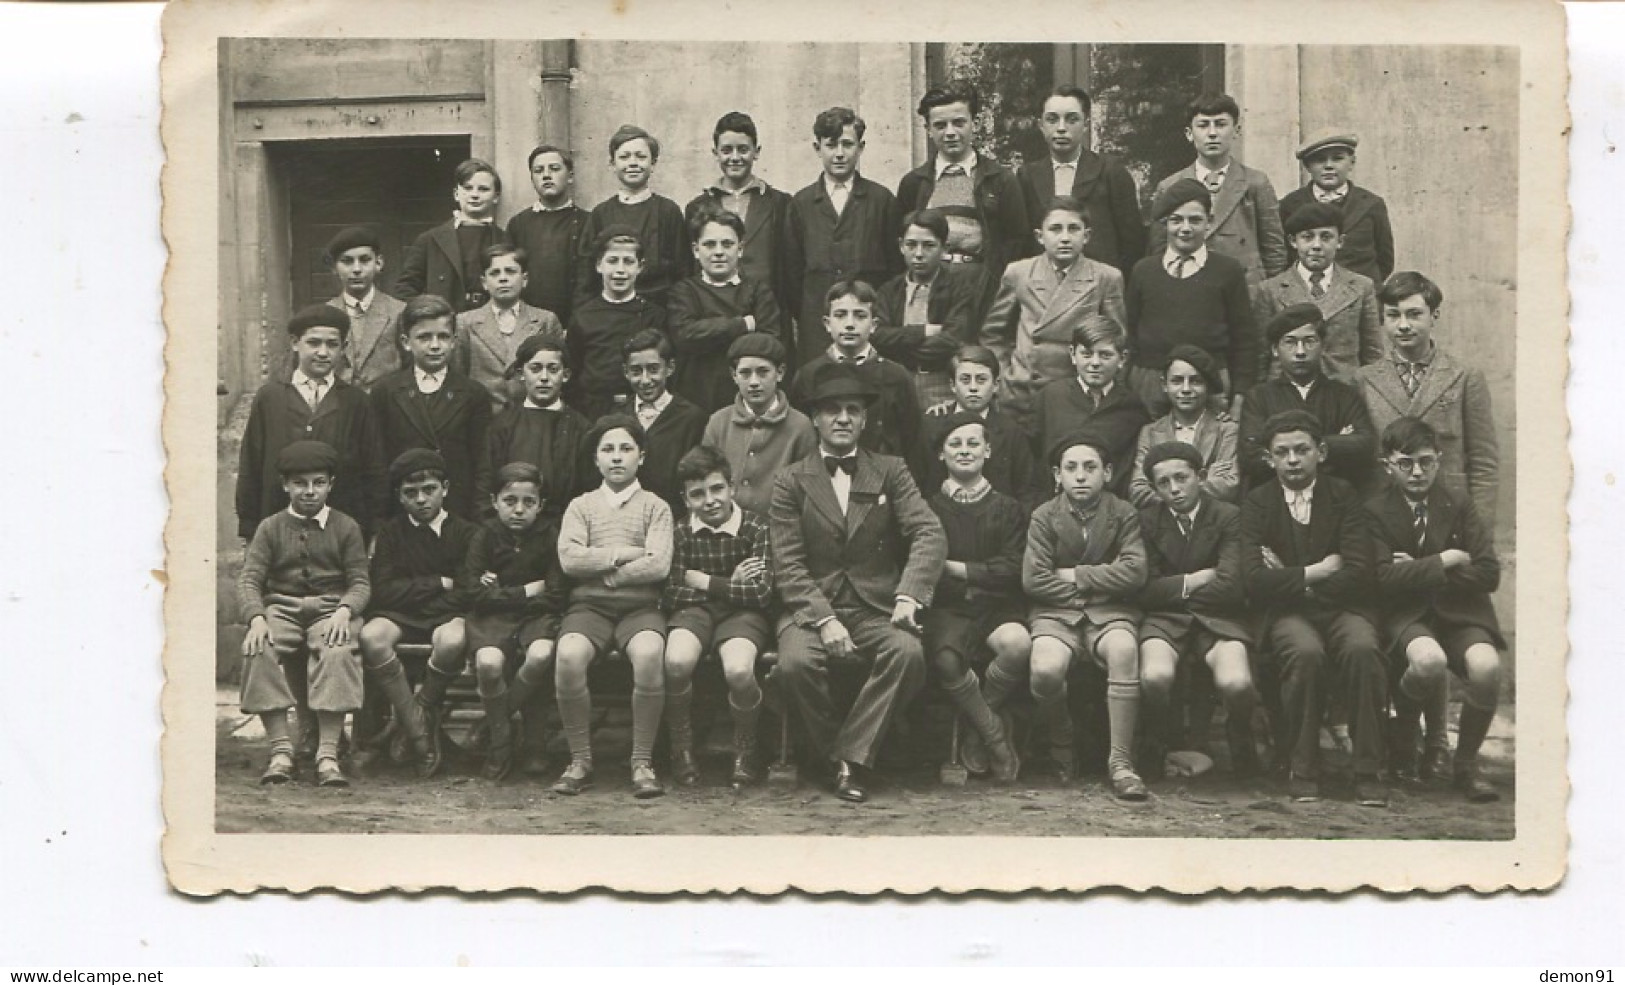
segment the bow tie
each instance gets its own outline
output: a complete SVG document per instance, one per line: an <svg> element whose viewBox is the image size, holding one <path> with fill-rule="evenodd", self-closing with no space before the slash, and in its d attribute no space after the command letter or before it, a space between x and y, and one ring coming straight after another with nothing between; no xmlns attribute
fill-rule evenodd
<svg viewBox="0 0 1625 985"><path fill-rule="evenodd" d="M856 455L838 458L830 456L824 456L824 465L828 473L832 478L838 470L843 470L849 475L855 475L857 462Z"/></svg>

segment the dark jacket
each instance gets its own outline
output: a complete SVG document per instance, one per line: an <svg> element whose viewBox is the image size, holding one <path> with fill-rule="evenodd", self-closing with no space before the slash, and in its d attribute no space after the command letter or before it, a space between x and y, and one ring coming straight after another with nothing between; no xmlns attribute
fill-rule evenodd
<svg viewBox="0 0 1625 985"><path fill-rule="evenodd" d="M1344 245L1337 251L1336 263L1371 279L1379 289L1395 267L1395 246L1387 206L1382 198L1366 189L1351 183L1342 204ZM1306 185L1287 194L1280 200L1280 211L1283 221L1297 209L1314 201L1312 189ZM1294 263L1295 257L1289 240L1286 247Z"/></svg>
<svg viewBox="0 0 1625 985"><path fill-rule="evenodd" d="M414 370L408 367L378 381L370 396L380 436L380 460L386 467L408 448L436 449L445 459L450 486L445 509L466 520L478 516L478 493L488 488L488 431L491 419L491 398L481 385L450 367L440 391L426 397L418 394ZM388 491L389 513L398 513L400 508L392 489Z"/></svg>
<svg viewBox="0 0 1625 985"><path fill-rule="evenodd" d="M366 393L348 383L336 382L324 393L320 406L313 412L302 394L291 383L274 381L265 383L255 395L241 445L235 499L239 536L248 540L261 520L289 506L275 462L281 449L298 440L320 440L332 446L340 456L329 504L357 521L366 533L384 510L384 467L379 458L379 433Z"/></svg>
<svg viewBox="0 0 1625 985"><path fill-rule="evenodd" d="M478 281L469 282L463 274L471 258L463 256L458 234L450 220L418 236L407 250L402 267L390 293L404 302L425 293L441 296L458 312L472 310L489 300ZM485 247L506 240L506 232L500 224L491 223L480 239Z"/></svg>
<svg viewBox="0 0 1625 985"><path fill-rule="evenodd" d="M962 346L976 343L978 322L976 306L981 285L963 276L964 269L944 264L933 283L927 304L927 316L930 323L944 326L939 334L926 338L923 324L906 324L908 280L906 272L877 287L876 326L871 342L881 354L913 371L948 372L952 355Z"/></svg>
<svg viewBox="0 0 1625 985"><path fill-rule="evenodd" d="M1038 253L1038 247L1033 232L1038 222L1029 215L1026 196L1018 177L994 159L978 153L974 165L974 200L983 233L981 259L985 275L976 292L973 313L978 319L990 303L1000 275L1009 261ZM928 207L936 186L936 156L932 154L925 163L908 172L900 181L896 196L900 215ZM900 237L904 231L900 225L895 234Z"/></svg>
<svg viewBox="0 0 1625 985"><path fill-rule="evenodd" d="M1501 647L1505 645L1490 596L1500 584L1500 564L1494 549L1493 533L1479 518L1471 500L1436 482L1426 499L1427 521L1424 543L1416 545L1413 511L1402 490L1392 485L1367 501L1366 510L1377 583L1384 604L1380 627L1385 646L1393 646L1406 629L1425 619L1435 633L1450 627L1473 626L1488 632ZM1438 555L1449 548L1464 550L1473 558L1469 565L1446 571ZM1412 555L1413 561L1394 561L1395 552Z"/></svg>
<svg viewBox="0 0 1625 985"><path fill-rule="evenodd" d="M789 240L791 236L791 197L789 193L763 183L763 191L755 195L746 210L740 268L742 275L767 286L772 292L780 312L788 319L791 314L792 274L800 275L790 267ZM685 220L690 221L703 205L719 206L720 192L714 187L709 187L684 207Z"/></svg>
<svg viewBox="0 0 1625 985"><path fill-rule="evenodd" d="M380 526L370 568L372 594L367 617L384 617L403 626L427 630L467 613L479 587L476 572L471 580L472 556L484 535L479 525L448 512L438 535L428 528L419 528L404 514L395 516ZM446 590L441 578L453 579L453 587Z"/></svg>
<svg viewBox="0 0 1625 985"><path fill-rule="evenodd" d="M1140 509L1140 524L1148 561L1148 579L1137 600L1145 612L1145 624L1183 630L1194 620L1222 638L1252 642L1252 636L1245 623L1245 597L1242 581L1241 510L1204 493L1189 538L1184 537L1172 512L1160 503ZM1182 598L1184 576L1210 567L1216 571L1215 580Z"/></svg>
<svg viewBox="0 0 1625 985"><path fill-rule="evenodd" d="M1273 480L1248 492L1242 507L1242 567L1245 590L1255 613L1267 621L1286 613L1338 609L1359 614L1376 624L1378 616L1370 537L1363 509L1352 486L1324 473L1315 480L1310 521L1300 547L1282 486ZM1304 568L1335 553L1342 558L1342 569L1314 586L1313 594L1306 591ZM1267 546L1285 566L1278 568L1266 567L1262 552Z"/></svg>
<svg viewBox="0 0 1625 985"><path fill-rule="evenodd" d="M822 175L792 197L787 261L792 296L786 310L796 314L795 345L790 347L793 373L828 347L830 338L823 326L826 291L839 280L858 279L877 287L904 269L896 238L900 215L896 200L888 188L855 174L845 208L838 216L828 197Z"/></svg>
<svg viewBox="0 0 1625 985"><path fill-rule="evenodd" d="M1147 228L1141 215L1137 188L1133 177L1120 162L1084 149L1079 157L1071 194L1084 204L1090 226L1090 239L1083 250L1086 257L1114 266L1126 277L1133 265L1146 252ZM1052 161L1047 155L1025 163L1020 172L1033 228L1038 226L1045 205L1054 197Z"/></svg>

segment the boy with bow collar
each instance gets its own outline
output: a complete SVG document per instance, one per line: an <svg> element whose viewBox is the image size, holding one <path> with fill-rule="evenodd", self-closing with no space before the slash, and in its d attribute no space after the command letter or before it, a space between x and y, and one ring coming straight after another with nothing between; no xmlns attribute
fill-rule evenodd
<svg viewBox="0 0 1625 985"><path fill-rule="evenodd" d="M474 310L490 299L480 283L483 250L506 239L506 232L494 218L501 194L501 181L492 165L476 158L461 162L454 171L454 198L456 205L452 218L417 237L409 249L392 293L405 302L427 293L443 298L458 312Z"/></svg>
<svg viewBox="0 0 1625 985"><path fill-rule="evenodd" d="M533 307L521 299L527 283L530 257L524 249L500 242L484 250L481 284L491 300L479 308L459 314L456 321L458 340L456 363L462 372L491 392L494 415L514 400L522 399L522 386L508 376L520 346L527 337L546 331L563 333L563 325L553 312Z"/></svg>
<svg viewBox="0 0 1625 985"><path fill-rule="evenodd" d="M780 385L787 371L785 346L777 337L753 331L734 340L726 354L738 393L732 405L713 412L706 425L701 443L723 452L735 481L735 501L743 508L764 518L768 514L775 478L786 467L815 451L818 440L810 419L790 405L789 398Z"/></svg>
<svg viewBox="0 0 1625 985"><path fill-rule="evenodd" d="M834 793L843 800L861 802L867 798L866 777L893 717L922 686L926 674L918 614L930 604L945 561L946 539L940 523L919 492L901 459L859 448L859 436L877 393L851 366L836 363L820 369L811 397L820 449L779 474L769 512L778 590L787 610L778 627L779 668L788 702L806 728L814 758L832 767ZM868 677L847 715L838 716L829 688L829 663L855 660L868 667Z"/></svg>
<svg viewBox="0 0 1625 985"><path fill-rule="evenodd" d="M366 391L379 379L398 368L401 358L395 323L404 307L403 302L377 289L377 279L386 266L380 239L372 228L355 226L341 230L327 245L326 256L341 287L341 293L326 303L347 313L350 323L343 361L336 376Z"/></svg>
<svg viewBox="0 0 1625 985"><path fill-rule="evenodd" d="M1263 282L1258 289L1259 320L1266 321L1291 305L1309 302L1320 308L1327 326L1322 355L1322 367L1327 377L1353 385L1360 367L1376 362L1382 356L1376 288L1367 277L1340 264L1346 240L1342 215L1335 206L1310 203L1286 214L1284 228L1297 256L1295 265ZM1260 377L1268 375L1271 353L1264 352L1260 362Z"/></svg>
<svg viewBox="0 0 1625 985"><path fill-rule="evenodd" d="M1309 176L1308 183L1284 196L1280 202L1281 215L1289 216L1298 209L1313 202L1338 207L1343 217L1342 229L1344 241L1338 258L1345 268L1365 276L1380 286L1393 272L1395 263L1395 245L1386 201L1368 189L1354 184L1351 175L1356 163L1357 135L1333 129L1314 134L1298 149L1296 156Z"/></svg>

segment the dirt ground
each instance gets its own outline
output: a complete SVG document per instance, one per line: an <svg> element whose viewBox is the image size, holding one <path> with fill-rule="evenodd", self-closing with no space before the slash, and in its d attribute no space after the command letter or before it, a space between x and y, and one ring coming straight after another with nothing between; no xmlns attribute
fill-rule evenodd
<svg viewBox="0 0 1625 985"><path fill-rule="evenodd" d="M1472 806L1445 784L1397 784L1387 809L1360 807L1344 794L1310 804L1291 803L1279 778L1238 781L1217 769L1201 777L1155 782L1151 801L1133 806L1113 800L1101 777L1087 777L1069 786L1027 780L1008 788L973 779L966 787L943 786L932 762L880 773L868 802L858 806L839 801L804 775L797 786L765 784L736 794L726 784L727 759L717 754L704 758L702 785L648 801L633 800L624 756L601 750L596 788L575 799L550 794L546 779L516 778L495 786L477 776L477 763L454 756L442 776L422 783L397 766L354 777L350 789L317 789L307 775L276 789L257 784L267 753L266 743L234 709L222 706L217 733L217 828L220 832L393 833L788 835L965 835L1494 840L1514 837L1512 709L1503 709L1482 754L1486 774L1504 794L1498 803Z"/></svg>

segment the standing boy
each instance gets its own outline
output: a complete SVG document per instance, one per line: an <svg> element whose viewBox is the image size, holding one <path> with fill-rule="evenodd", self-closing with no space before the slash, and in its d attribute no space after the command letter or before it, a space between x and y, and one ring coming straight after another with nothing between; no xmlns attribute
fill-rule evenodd
<svg viewBox="0 0 1625 985"><path fill-rule="evenodd" d="M1033 640L1029 675L1036 711L1050 744L1050 761L1063 784L1075 777L1072 722L1068 705L1067 677L1074 657L1092 661L1107 673L1106 698L1110 737L1108 772L1114 795L1128 801L1146 800L1149 794L1134 765L1133 746L1140 705L1139 661L1136 628L1141 614L1132 601L1146 581L1146 557L1135 509L1106 490L1112 479L1108 448L1087 430L1058 440L1048 455L1060 493L1033 512L1022 568L1022 585L1032 604L1028 618Z"/></svg>
<svg viewBox="0 0 1625 985"><path fill-rule="evenodd" d="M1035 233L1043 255L1015 261L1006 267L998 291L981 327L981 343L996 352L1001 364L1001 405L1029 434L1034 424L1038 391L1049 381L1075 375L1070 352L1076 327L1089 315L1105 315L1121 325L1126 324L1122 275L1114 268L1082 255L1090 236L1087 216L1081 203L1064 195L1048 202Z"/></svg>
<svg viewBox="0 0 1625 985"><path fill-rule="evenodd" d="M522 248L500 243L484 250L481 283L490 300L485 306L457 315L457 365L460 370L491 393L494 414L521 396L522 386L509 376L520 345L526 338L544 331L563 332L563 326L552 311L533 307L522 300L522 293L527 283L529 256Z"/></svg>
<svg viewBox="0 0 1625 985"><path fill-rule="evenodd" d="M700 772L694 756L691 717L693 673L704 654L716 651L726 681L733 723L735 757L730 779L735 788L752 783L757 779L755 745L762 693L756 679L756 661L773 637L767 611L774 600L769 528L764 518L741 509L733 500L733 482L727 461L715 448L703 446L689 450L678 463L677 474L689 520L676 525L671 576L662 595L661 608L669 614L665 660L667 721L673 777L681 786L697 784Z"/></svg>
<svg viewBox="0 0 1625 985"><path fill-rule="evenodd" d="M677 477L679 461L685 453L699 444L708 420L707 413L691 402L669 390L668 385L676 366L671 344L664 333L656 329L644 329L623 343L623 368L633 394L633 410L648 439L638 479L645 489L666 501L675 516L682 516L685 508L681 484Z"/></svg>
<svg viewBox="0 0 1625 985"><path fill-rule="evenodd" d="M665 329L665 311L640 293L645 251L636 229L621 224L602 229L591 243L592 264L602 285L597 295L578 301L568 330L570 381L566 396L573 405L592 421L613 412L626 410L630 389L622 367L624 342L644 329Z"/></svg>
<svg viewBox="0 0 1625 985"><path fill-rule="evenodd" d="M1280 202L1281 215L1287 216L1311 202L1334 206L1341 210L1344 242L1338 258L1343 267L1368 278L1379 286L1392 274L1395 264L1395 248L1387 206L1381 197L1349 180L1356 163L1357 135L1333 130L1321 132L1307 140L1295 154L1309 175L1309 183L1288 193Z"/></svg>
<svg viewBox="0 0 1625 985"><path fill-rule="evenodd" d="M772 294L785 323L786 334L791 313L791 275L789 251L791 196L773 187L753 172L761 151L757 128L750 115L736 111L720 116L713 129L713 154L719 166L719 179L686 205L684 215L691 224L702 210L717 209L733 213L742 220L740 272L743 277L768 287Z"/></svg>
<svg viewBox="0 0 1625 985"><path fill-rule="evenodd" d="M1286 269L1289 263L1277 196L1266 174L1247 167L1233 157L1232 146L1241 129L1240 108L1228 94L1199 96L1188 108L1185 136L1198 154L1192 165L1162 180L1157 189L1159 194L1178 180L1192 178L1202 183L1212 196L1212 221L1207 243L1213 250L1239 260L1246 269L1248 282L1257 283ZM1154 256L1164 252L1165 232L1154 220L1150 230L1150 253Z"/></svg>
<svg viewBox="0 0 1625 985"><path fill-rule="evenodd" d="M727 354L738 393L732 405L713 412L707 423L701 443L719 450L727 460L735 486L733 496L741 507L761 517L768 513L775 477L786 467L812 453L817 445L817 437L808 417L792 406L781 385L786 372L787 353L782 341L764 333L749 333L733 341Z"/></svg>
<svg viewBox="0 0 1625 985"><path fill-rule="evenodd" d="M384 269L385 261L377 233L369 227L349 227L337 233L327 246L326 256L341 287L341 293L326 303L345 312L350 322L343 361L336 376L366 391L379 379L398 368L401 359L396 322L404 306L403 302L377 289L377 279Z"/></svg>
<svg viewBox="0 0 1625 985"><path fill-rule="evenodd" d="M489 429L488 474L494 476L508 463L529 463L541 470L541 496L544 510L556 520L570 500L592 486L588 475L594 475L584 441L591 425L584 416L564 402L561 395L569 376L565 353L566 342L563 334L548 332L529 337L520 346L516 359L519 379L525 389L522 401L512 404L494 418Z"/></svg>
<svg viewBox="0 0 1625 985"><path fill-rule="evenodd" d="M1352 742L1355 798L1365 806L1386 806L1388 795L1380 776L1383 760L1382 713L1386 699L1387 675L1376 631L1370 538L1355 490L1348 483L1319 471L1327 452L1320 421L1307 410L1293 409L1270 416L1258 434L1272 466L1273 480L1250 490L1242 506L1242 572L1247 595L1262 619L1260 637L1273 663L1280 691L1277 748L1288 760L1289 796L1302 803L1319 799L1319 736L1328 697L1339 694L1348 712Z"/></svg>
<svg viewBox="0 0 1625 985"><path fill-rule="evenodd" d="M1284 309L1300 303L1310 302L1320 309L1326 324L1325 341L1322 348L1322 369L1329 378L1354 385L1360 368L1381 359L1380 320L1374 284L1365 276L1339 264L1346 241L1341 212L1333 206L1310 202L1286 215L1284 229L1297 257L1294 266L1260 284L1258 292L1260 319L1266 322ZM1264 353L1260 363L1260 376L1269 374L1270 353Z"/></svg>
<svg viewBox="0 0 1625 985"><path fill-rule="evenodd" d="M935 448L949 419L964 412L974 414L985 422L988 450L982 473L996 490L1030 507L1048 497L1051 488L1049 477L1034 458L1030 437L1019 429L1010 416L993 403L999 384L999 361L992 351L981 345L962 347L951 359L953 399L930 408L923 421L921 442L926 448ZM936 489L947 479L946 470L939 457L929 462L921 471L925 489Z"/></svg>
<svg viewBox="0 0 1625 985"><path fill-rule="evenodd" d="M877 291L877 327L873 338L876 349L914 373L916 395L922 411L951 397L949 360L959 347L976 340L975 324L979 323L975 294L980 281L966 281L967 266L952 267L943 259L951 228L946 216L933 208L912 212L904 217L900 246L907 271L881 285Z"/></svg>
<svg viewBox="0 0 1625 985"><path fill-rule="evenodd" d="M568 151L550 144L541 144L528 155L527 167L537 198L531 207L513 216L508 223L507 236L515 246L524 250L529 259L526 284L521 296L526 304L550 312L563 324L569 324L573 309L573 299L587 213L573 202L574 162Z"/></svg>
<svg viewBox="0 0 1625 985"><path fill-rule="evenodd" d="M1049 448L1062 437L1086 428L1104 446L1113 475L1108 488L1126 499L1138 435L1151 420L1141 399L1119 380L1128 355L1123 328L1109 318L1097 315L1085 319L1076 327L1070 352L1075 370L1072 378L1052 380L1039 393L1036 434L1038 447Z"/></svg>
<svg viewBox="0 0 1625 985"><path fill-rule="evenodd" d="M649 185L660 154L660 143L644 129L630 124L621 126L609 139L609 159L618 186L617 193L592 209L583 228L581 241L583 252L578 270L576 304L600 295L602 273L597 270L597 239L609 228L629 228L639 244L643 262L638 284L641 295L657 308L664 309L668 290L688 273L690 255L687 232L682 210L670 199L655 193Z"/></svg>
<svg viewBox="0 0 1625 985"><path fill-rule="evenodd" d="M689 224L693 253L700 272L679 282L672 290L668 306L668 319L673 346L681 359L673 387L708 414L731 403L735 391L725 353L736 339L748 333L764 333L777 337L784 333L781 312L770 283L756 279L741 268L741 248L747 229L740 215L703 206L692 212Z"/></svg>
<svg viewBox="0 0 1625 985"><path fill-rule="evenodd" d="M238 597L248 627L241 647L245 660L241 689L241 711L261 718L272 752L260 782L281 785L292 779L294 750L286 712L297 703L294 688L285 671L296 662L307 667L308 701L318 725L316 775L320 786L349 786L338 762L338 745L346 713L360 708L362 700L362 666L354 645L370 592L365 541L359 525L326 502L339 463L336 451L324 442L301 440L279 449L275 460L290 506L256 527L237 581Z"/></svg>
<svg viewBox="0 0 1625 985"><path fill-rule="evenodd" d="M473 310L490 300L480 284L483 252L507 236L494 217L501 193L501 181L493 166L477 158L461 162L454 171L454 198L456 208L451 219L418 236L409 249L392 293L405 302L427 293L445 299L458 312Z"/></svg>
<svg viewBox="0 0 1625 985"><path fill-rule="evenodd" d="M813 123L813 146L823 168L820 177L794 195L791 204L788 266L792 295L787 309L796 313L793 372L798 373L825 348L827 335L822 329L829 289L838 282L855 280L880 285L903 269L895 244L899 213L895 198L888 189L859 175L858 168L864 148L865 122L849 108L836 107L821 112Z"/></svg>
<svg viewBox="0 0 1625 985"><path fill-rule="evenodd" d="M410 448L432 449L444 457L446 478L450 486L446 498L448 510L464 519L475 517L478 492L487 488L488 430L491 419L491 398L485 389L450 364L455 349L454 312L449 304L439 296L427 295L409 301L399 322L410 365L379 381L370 397L379 432L383 460L393 461Z"/></svg>
<svg viewBox="0 0 1625 985"><path fill-rule="evenodd" d="M1126 277L1146 250L1146 227L1142 219L1135 179L1118 160L1098 154L1086 146L1090 126L1091 98L1085 90L1066 83L1054 89L1044 102L1038 123L1048 146L1048 156L1025 163L1020 172L1030 217L1036 217L1051 197L1070 196L1084 205L1092 235L1084 250L1085 256L1114 267Z"/></svg>

